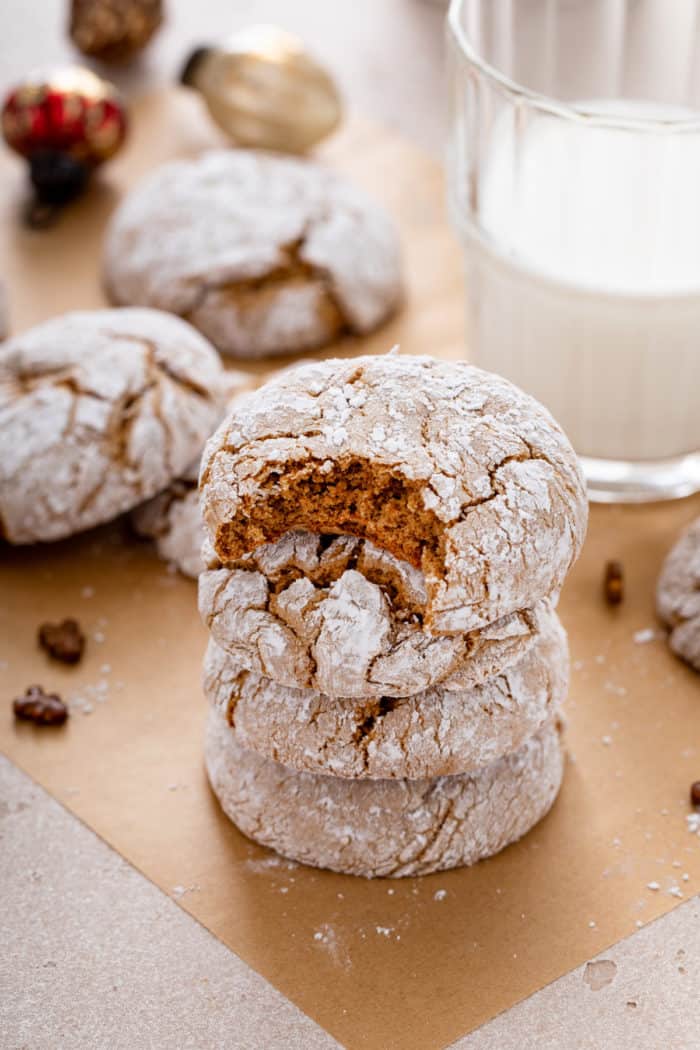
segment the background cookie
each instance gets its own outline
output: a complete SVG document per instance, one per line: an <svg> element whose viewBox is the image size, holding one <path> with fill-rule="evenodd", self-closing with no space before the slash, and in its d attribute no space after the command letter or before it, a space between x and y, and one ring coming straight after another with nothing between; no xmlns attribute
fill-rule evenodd
<svg viewBox="0 0 700 1050"><path fill-rule="evenodd" d="M515 662L528 648L539 631L546 602L508 616L482 629L454 636L433 636L422 630L426 596L422 573L368 542L349 536L331 537L302 531L288 533L275 544L265 545L226 568L210 568L199 577L199 605L202 618L217 644L235 657L240 666L287 686L307 688L338 697L407 696L443 681L446 688L469 688ZM208 564L220 565L213 554Z"/></svg>
<svg viewBox="0 0 700 1050"><path fill-rule="evenodd" d="M205 537L199 504L198 481L201 456L197 456L181 476L156 496L135 508L130 515L131 526L139 537L155 540L156 550L161 559L175 566L186 576L196 578L205 567L201 552ZM221 391L222 402L227 403L251 387L252 379L246 373L228 370L222 374Z"/></svg>
<svg viewBox="0 0 700 1050"><path fill-rule="evenodd" d="M283 686L242 669L236 661L210 641L204 663L204 694L224 715L240 745L294 769L349 778L424 778L468 772L484 767L517 748L555 714L564 701L568 686L568 647L565 633L553 611L547 615L541 635L523 658L510 669L469 691L450 692L438 687L406 698L346 699Z"/></svg>
<svg viewBox="0 0 700 1050"><path fill-rule="evenodd" d="M197 481L199 466L198 460L184 477L173 482L167 489L132 511L130 518L132 527L139 537L155 540L156 550L159 558L177 567L183 575L196 579L205 567L201 553L204 535L200 509Z"/></svg>
<svg viewBox="0 0 700 1050"><path fill-rule="evenodd" d="M0 349L0 534L13 543L55 540L109 520L155 494L186 469L214 427L222 409L219 393L222 370L217 352L192 327L171 315L151 310L134 309L71 313L47 322L5 342Z"/></svg>
<svg viewBox="0 0 700 1050"><path fill-rule="evenodd" d="M218 556L226 563L294 528L359 535L424 571L427 588L425 627L436 633L456 633L481 627L558 591L583 542L587 520L587 498L578 460L565 435L543 407L502 378L464 364L390 354L385 356L313 363L288 370L247 398L244 406L232 412L208 443L203 459L201 483L203 517Z"/></svg>
<svg viewBox="0 0 700 1050"><path fill-rule="evenodd" d="M376 327L397 307L401 293L398 240L393 225L382 209L340 176L311 162L248 150L226 150L163 166L127 197L114 216L106 241L104 267L107 290L115 303L152 305L187 318L224 352L250 358L326 345L344 331L365 333Z"/></svg>
<svg viewBox="0 0 700 1050"><path fill-rule="evenodd" d="M552 722L527 740L520 749L471 776L454 776L423 780L349 780L294 771L240 747L221 713L212 707L207 724L205 759L211 785L225 812L246 835L286 856L307 864L354 875L396 877L422 874L470 864L495 853L524 835L546 814L558 793L563 773L563 755L558 727Z"/></svg>
<svg viewBox="0 0 700 1050"><path fill-rule="evenodd" d="M696 669L700 671L700 518L697 518L684 532L669 553L662 568L657 587L657 610L660 617L669 628L669 645L674 652Z"/></svg>

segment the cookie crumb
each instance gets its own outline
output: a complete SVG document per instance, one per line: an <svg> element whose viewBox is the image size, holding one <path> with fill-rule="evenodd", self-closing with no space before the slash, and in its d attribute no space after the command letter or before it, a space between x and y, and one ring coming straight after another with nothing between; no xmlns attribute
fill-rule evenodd
<svg viewBox="0 0 700 1050"><path fill-rule="evenodd" d="M42 686L32 685L27 688L23 697L13 700L13 711L17 719L31 721L37 726L48 725L62 725L67 719L69 714L67 706L57 694L46 694Z"/></svg>
<svg viewBox="0 0 700 1050"><path fill-rule="evenodd" d="M447 891L443 889L440 889L435 892L433 899L436 901L441 901L445 899L447 895Z"/></svg>
<svg viewBox="0 0 700 1050"><path fill-rule="evenodd" d="M610 560L606 563L603 584L603 590L605 599L608 605L612 606L616 606L622 603L624 596L624 577L622 563L617 560Z"/></svg>
<svg viewBox="0 0 700 1050"><path fill-rule="evenodd" d="M61 623L55 624L47 622L40 625L38 632L38 643L48 654L53 659L68 664L75 664L79 662L83 655L85 644L85 637L77 620L70 618L66 618Z"/></svg>
<svg viewBox="0 0 700 1050"><path fill-rule="evenodd" d="M690 801L693 806L700 806L700 780L694 782L691 786L690 791Z"/></svg>

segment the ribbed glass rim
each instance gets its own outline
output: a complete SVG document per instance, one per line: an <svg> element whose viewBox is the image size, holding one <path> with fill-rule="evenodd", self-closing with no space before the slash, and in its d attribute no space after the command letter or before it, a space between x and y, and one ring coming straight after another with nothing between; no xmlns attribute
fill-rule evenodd
<svg viewBox="0 0 700 1050"><path fill-rule="evenodd" d="M672 134L700 132L700 111L697 117L673 118L618 117L600 114L594 110L587 110L585 106L574 106L532 90L512 79L484 59L475 48L462 25L461 14L468 0L451 0L446 21L449 36L456 45L456 52L461 60L478 69L482 75L505 93L526 101L530 106L544 113L574 122L584 123L589 126L624 131L628 130L645 131L651 134L668 133Z"/></svg>

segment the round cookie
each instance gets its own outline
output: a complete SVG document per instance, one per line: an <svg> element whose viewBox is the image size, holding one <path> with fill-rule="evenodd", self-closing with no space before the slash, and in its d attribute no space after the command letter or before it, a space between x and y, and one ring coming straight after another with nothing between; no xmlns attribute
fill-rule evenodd
<svg viewBox="0 0 700 1050"><path fill-rule="evenodd" d="M190 325L168 314L142 308L72 313L50 320L0 345L0 536L16 544L55 540L106 522L156 494L187 468L221 417L220 387L222 368L217 352Z"/></svg>
<svg viewBox="0 0 700 1050"><path fill-rule="evenodd" d="M351 536L331 537L300 531L288 533L275 544L265 545L224 568L209 552L209 569L199 576L199 608L204 622L216 643L235 658L241 667L286 686L312 689L334 697L409 696L442 682L446 688L466 689L516 662L538 635L548 603L508 615L482 629L451 636L431 635L422 629L426 595L422 573L368 542Z"/></svg>
<svg viewBox="0 0 700 1050"><path fill-rule="evenodd" d="M212 707L207 724L205 758L210 783L225 813L249 837L291 859L340 872L368 877L395 877L419 875L470 864L496 853L522 836L547 814L560 788L564 763L558 723L551 721L517 750L475 774L415 780L350 780L295 771L240 747L222 714Z"/></svg>
<svg viewBox="0 0 700 1050"><path fill-rule="evenodd" d="M158 556L164 561L176 566L183 575L196 579L205 567L201 552L205 537L199 505L198 480L201 454L188 466L183 475L156 496L135 508L131 513L130 520L134 532L142 538L154 540ZM222 375L222 398L227 402L243 393L251 384L251 377L245 373L229 370Z"/></svg>
<svg viewBox="0 0 700 1050"><path fill-rule="evenodd" d="M205 448L200 486L203 518L217 554L224 564L293 529L357 535L424 571L427 595L423 626L435 634L453 634L479 628L558 591L580 550L587 524L587 497L578 460L566 436L545 409L506 380L466 364L390 354L384 356L317 362L289 369L266 384L229 414Z"/></svg>
<svg viewBox="0 0 700 1050"><path fill-rule="evenodd" d="M471 690L450 692L439 687L405 698L347 699L286 687L249 672L211 641L204 659L204 694L224 715L239 745L294 769L346 778L427 778L475 771L520 747L526 739L550 721L565 699L568 686L568 649L566 635L555 613L550 612L535 644L516 665Z"/></svg>
<svg viewBox="0 0 700 1050"><path fill-rule="evenodd" d="M669 629L669 644L673 652L700 672L700 517L685 530L666 557L657 585L657 612Z"/></svg>
<svg viewBox="0 0 700 1050"><path fill-rule="evenodd" d="M324 346L344 332L367 333L383 322L396 308L401 298L399 247L394 226L382 208L334 172L308 161L249 150L224 150L169 164L156 171L125 199L112 220L105 243L104 272L108 292L115 303L153 306L184 316L224 352L248 359Z"/></svg>
<svg viewBox="0 0 700 1050"><path fill-rule="evenodd" d="M205 567L201 552L204 539L204 531L201 518L197 480L199 469L198 459L185 474L152 499L139 506L131 513L130 520L135 533L142 538L154 540L158 557L162 560L176 566L183 575L196 579Z"/></svg>

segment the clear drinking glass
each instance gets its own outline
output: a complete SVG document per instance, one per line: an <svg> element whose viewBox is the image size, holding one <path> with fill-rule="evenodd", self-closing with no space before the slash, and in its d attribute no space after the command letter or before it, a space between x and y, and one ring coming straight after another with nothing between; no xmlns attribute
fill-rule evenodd
<svg viewBox="0 0 700 1050"><path fill-rule="evenodd" d="M450 210L466 252L470 358L481 366L505 375L546 404L568 433L583 461L592 500L631 501L676 497L700 490L700 1L693 0L452 0L448 18L451 89L451 128L448 157Z"/></svg>

